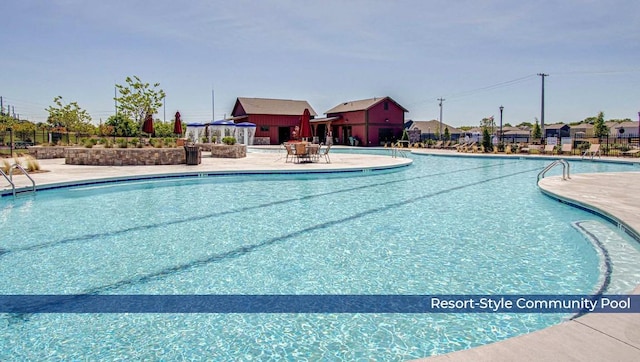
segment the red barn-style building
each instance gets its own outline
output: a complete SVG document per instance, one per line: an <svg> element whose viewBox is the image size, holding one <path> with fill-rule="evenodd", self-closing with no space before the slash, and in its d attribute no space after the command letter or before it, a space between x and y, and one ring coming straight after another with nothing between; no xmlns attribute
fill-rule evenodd
<svg viewBox="0 0 640 362"><path fill-rule="evenodd" d="M404 126L404 115L407 110L390 97L383 97L346 102L342 103L326 112L326 118L311 121L314 135L320 135L321 141L330 129L334 143L349 145L372 146L379 146L383 143L401 138Z"/></svg>
<svg viewBox="0 0 640 362"><path fill-rule="evenodd" d="M233 110L231 114L234 121L254 123L256 125L255 144L280 144L293 138L293 131L295 127L300 125L300 121L305 108L309 110L312 119L318 115L307 101L299 100L290 100L259 98L251 98L239 97L236 101Z"/></svg>

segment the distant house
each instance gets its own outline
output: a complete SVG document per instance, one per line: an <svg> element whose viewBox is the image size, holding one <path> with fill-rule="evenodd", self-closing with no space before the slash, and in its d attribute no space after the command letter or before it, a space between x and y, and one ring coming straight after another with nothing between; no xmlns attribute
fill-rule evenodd
<svg viewBox="0 0 640 362"><path fill-rule="evenodd" d="M606 122L605 124L609 129L609 134L611 137L622 138L634 137L638 137L639 133L639 122L631 121L625 122Z"/></svg>
<svg viewBox="0 0 640 362"><path fill-rule="evenodd" d="M432 120L428 121L412 121L408 128L409 129L419 129L421 132L421 136L422 140L439 139L439 133L445 134L445 129L447 129L450 136L450 139L455 141L458 140L463 132L457 128L446 124L442 122L442 130L441 127L441 123L437 120Z"/></svg>
<svg viewBox="0 0 640 362"><path fill-rule="evenodd" d="M550 138L554 137L557 138L570 137L570 126L566 124L562 124L561 123L557 124L553 124L545 125L545 131L544 138Z"/></svg>
<svg viewBox="0 0 640 362"><path fill-rule="evenodd" d="M395 140L401 137L404 126L404 114L407 110L390 97L383 97L346 102L342 103L325 112L327 117L323 119L318 119L311 121L312 127L321 140L329 131L335 143L348 145L379 146L382 142Z"/></svg>
<svg viewBox="0 0 640 362"><path fill-rule="evenodd" d="M254 144L279 144L291 140L294 128L300 124L300 120L305 108L309 110L312 119L318 115L306 100L292 100L257 98L249 98L239 97L236 101L231 115L233 120L237 122L248 122L256 124L256 132L254 140Z"/></svg>
<svg viewBox="0 0 640 362"><path fill-rule="evenodd" d="M510 143L529 142L531 135L531 130L527 127L521 127L523 128L515 127L503 127L503 132L502 141L505 143Z"/></svg>
<svg viewBox="0 0 640 362"><path fill-rule="evenodd" d="M594 132L594 128L592 124L585 123L581 123L579 124L570 126L570 137L575 138L586 138L593 137Z"/></svg>

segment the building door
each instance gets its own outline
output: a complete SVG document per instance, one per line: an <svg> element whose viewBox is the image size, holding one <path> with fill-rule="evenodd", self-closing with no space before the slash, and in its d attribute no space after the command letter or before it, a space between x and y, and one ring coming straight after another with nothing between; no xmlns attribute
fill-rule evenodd
<svg viewBox="0 0 640 362"><path fill-rule="evenodd" d="M343 126L342 129L342 135L341 144L345 145L349 145L349 140L352 134L352 127L350 126Z"/></svg>
<svg viewBox="0 0 640 362"><path fill-rule="evenodd" d="M327 144L326 139L327 126L324 124L318 124L316 127L316 132L313 136L318 137L319 142L323 142L323 143Z"/></svg>
<svg viewBox="0 0 640 362"><path fill-rule="evenodd" d="M291 128L289 127L279 127L278 130L278 144L281 144L290 140L291 138Z"/></svg>

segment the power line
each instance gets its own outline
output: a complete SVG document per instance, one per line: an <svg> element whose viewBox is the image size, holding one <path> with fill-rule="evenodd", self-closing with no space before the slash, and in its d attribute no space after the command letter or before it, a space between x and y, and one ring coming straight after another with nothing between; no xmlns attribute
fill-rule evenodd
<svg viewBox="0 0 640 362"><path fill-rule="evenodd" d="M523 82L536 76L534 75L529 75L524 77L523 77L503 82L467 91L465 91L448 95L448 98L460 98L472 95L481 92L500 88L509 86Z"/></svg>

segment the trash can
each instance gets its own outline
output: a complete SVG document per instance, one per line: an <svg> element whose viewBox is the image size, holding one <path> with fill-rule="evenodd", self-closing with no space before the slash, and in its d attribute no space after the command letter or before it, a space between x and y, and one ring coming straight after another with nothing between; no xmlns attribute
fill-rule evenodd
<svg viewBox="0 0 640 362"><path fill-rule="evenodd" d="M188 165L197 165L201 163L201 151L198 146L184 146L185 151L186 163Z"/></svg>

